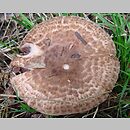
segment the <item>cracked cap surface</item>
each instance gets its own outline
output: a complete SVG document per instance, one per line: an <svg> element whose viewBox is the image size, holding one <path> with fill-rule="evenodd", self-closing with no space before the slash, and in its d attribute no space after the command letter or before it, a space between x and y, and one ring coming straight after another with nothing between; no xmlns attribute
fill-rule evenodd
<svg viewBox="0 0 130 130"><path fill-rule="evenodd" d="M20 56L16 56L12 61L10 67L23 68L27 71L22 72L22 73L15 76L11 77L10 81L12 85L18 93L19 97L25 101L28 105L40 112L51 115L62 115L85 112L91 109L106 100L109 94L112 90L118 78L120 67L118 59L116 57L116 51L115 46L112 40L108 34L102 29L97 25L89 20L78 17L70 16L66 17L56 17L49 20L43 22L35 26L25 37L20 45L20 50L26 54Z"/></svg>

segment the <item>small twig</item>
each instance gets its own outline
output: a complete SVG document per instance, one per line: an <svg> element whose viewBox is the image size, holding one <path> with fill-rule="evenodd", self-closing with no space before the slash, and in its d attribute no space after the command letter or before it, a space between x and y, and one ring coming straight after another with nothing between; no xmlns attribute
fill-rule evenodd
<svg viewBox="0 0 130 130"><path fill-rule="evenodd" d="M14 98L18 96L15 95L10 95L4 94L0 94L0 97L13 97Z"/></svg>
<svg viewBox="0 0 130 130"><path fill-rule="evenodd" d="M100 112L112 109L118 107L116 106L111 106L113 107L109 107L104 109L99 110L99 112ZM95 113L96 111L94 112L92 112L88 114L83 116L82 118L85 118ZM98 113L96 113L96 114L97 114Z"/></svg>
<svg viewBox="0 0 130 130"><path fill-rule="evenodd" d="M4 36L5 37L9 27L11 22L11 20L9 20L9 22L5 30L2 40L3 40Z"/></svg>
<svg viewBox="0 0 130 130"><path fill-rule="evenodd" d="M23 112L19 114L18 114L11 118L15 118L26 113L27 112Z"/></svg>
<svg viewBox="0 0 130 130"><path fill-rule="evenodd" d="M1 24L0 29L1 30L4 24L4 20Z"/></svg>
<svg viewBox="0 0 130 130"><path fill-rule="evenodd" d="M93 116L94 119L95 117L96 116L98 111L98 107L97 107L95 112Z"/></svg>
<svg viewBox="0 0 130 130"><path fill-rule="evenodd" d="M81 33L75 32L75 36L85 45L87 45L87 43L80 34Z"/></svg>
<svg viewBox="0 0 130 130"><path fill-rule="evenodd" d="M1 53L5 56L11 60L13 59L8 55L2 52L4 51L0 50L0 54Z"/></svg>
<svg viewBox="0 0 130 130"><path fill-rule="evenodd" d="M1 49L1 53L6 53L16 48L17 47L11 47L13 48L9 48Z"/></svg>

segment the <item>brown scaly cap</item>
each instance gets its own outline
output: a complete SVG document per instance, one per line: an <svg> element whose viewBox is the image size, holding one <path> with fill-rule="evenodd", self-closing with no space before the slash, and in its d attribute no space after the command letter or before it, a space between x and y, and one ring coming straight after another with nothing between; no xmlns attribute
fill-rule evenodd
<svg viewBox="0 0 130 130"><path fill-rule="evenodd" d="M50 20L45 21L35 26L26 36L21 43L20 47L21 51L25 52L25 55L21 56L18 56L12 60L11 65L13 67L22 68L27 70L22 73L15 76L10 79L12 86L14 86L19 95L28 105L42 113L53 115L61 115L77 113L81 113L89 110L98 105L107 99L109 92L111 92L118 78L119 68L120 70L119 62L116 56L116 50L113 42L109 35L102 29L97 25L89 20L79 17L69 16L67 17L57 17Z"/></svg>

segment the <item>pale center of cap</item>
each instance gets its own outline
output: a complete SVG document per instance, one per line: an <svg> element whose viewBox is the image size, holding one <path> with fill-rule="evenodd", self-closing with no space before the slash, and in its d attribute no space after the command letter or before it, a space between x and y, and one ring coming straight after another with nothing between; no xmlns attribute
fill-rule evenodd
<svg viewBox="0 0 130 130"><path fill-rule="evenodd" d="M64 64L63 67L64 70L69 70L69 66L70 67L68 64Z"/></svg>

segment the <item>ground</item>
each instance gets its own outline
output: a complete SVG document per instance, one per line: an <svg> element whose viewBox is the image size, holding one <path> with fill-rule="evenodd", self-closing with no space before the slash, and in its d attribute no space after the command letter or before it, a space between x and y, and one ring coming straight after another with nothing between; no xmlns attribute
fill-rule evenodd
<svg viewBox="0 0 130 130"><path fill-rule="evenodd" d="M99 13L43 13L17 14L13 14L9 13L5 14L1 13L0 16L0 117L3 118L17 118L21 117L24 118L52 118L50 117L56 118L60 117L67 118L71 117L74 118L85 118L89 117L98 118L102 117L103 118L130 118L130 15L129 13L123 14L125 13L107 13L103 14ZM107 101L106 101L97 107L85 113L79 114L60 116L55 116L45 115L38 112L31 108L20 99L19 99L9 83L9 79L11 71L9 67L10 60L15 56L15 54L19 53L18 46L20 42L31 28L36 24L56 16L62 16L62 15L66 16L67 15L74 15L82 17L88 18L101 26L112 38L116 46L117 52L117 57L119 58L121 67L120 71L119 78L114 88Z"/></svg>

